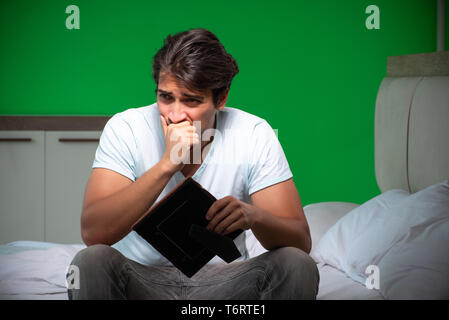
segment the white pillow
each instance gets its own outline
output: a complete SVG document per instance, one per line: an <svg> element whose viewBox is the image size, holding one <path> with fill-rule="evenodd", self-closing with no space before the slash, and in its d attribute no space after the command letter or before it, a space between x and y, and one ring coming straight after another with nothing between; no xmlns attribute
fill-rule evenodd
<svg viewBox="0 0 449 320"><path fill-rule="evenodd" d="M380 293L387 299L449 299L449 218L443 218L429 225L425 224L412 227L406 237L401 241L394 245L382 259L379 264Z"/></svg>
<svg viewBox="0 0 449 320"><path fill-rule="evenodd" d="M405 240L411 229L415 231L433 224L445 217L449 217L449 185L446 181L429 187L411 195L401 190L390 190L370 200L361 206L353 210L341 219L332 227L328 231L311 254L316 261L331 265L343 271L353 279L365 285L368 274L364 274L368 266L374 265L379 267L381 281L385 289L389 288L386 282L387 278L382 280L382 274L389 272L380 268L382 259L394 245L398 244L397 250L401 250L400 243ZM396 264L402 264L394 258L389 257L383 265L385 269ZM414 251L413 246L409 250Z"/></svg>
<svg viewBox="0 0 449 320"><path fill-rule="evenodd" d="M379 222L385 220L384 213L385 210L397 204L408 196L409 192L399 190L390 190L366 202L360 206L352 210L333 225L324 235L310 254L315 261L330 265L353 276L355 280L364 283L365 280L364 269L356 267L354 271L348 264L348 257L359 239L366 234L366 230L372 230L375 234L381 232L382 228ZM367 247L370 247L370 239L367 239ZM360 273L360 277L356 276Z"/></svg>

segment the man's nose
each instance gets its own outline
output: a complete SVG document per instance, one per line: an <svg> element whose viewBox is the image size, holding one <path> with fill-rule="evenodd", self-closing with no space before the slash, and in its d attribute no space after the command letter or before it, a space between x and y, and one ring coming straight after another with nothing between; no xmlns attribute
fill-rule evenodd
<svg viewBox="0 0 449 320"><path fill-rule="evenodd" d="M179 123L184 121L187 120L187 115L184 111L183 106L179 103L175 103L168 116L169 120L173 123Z"/></svg>

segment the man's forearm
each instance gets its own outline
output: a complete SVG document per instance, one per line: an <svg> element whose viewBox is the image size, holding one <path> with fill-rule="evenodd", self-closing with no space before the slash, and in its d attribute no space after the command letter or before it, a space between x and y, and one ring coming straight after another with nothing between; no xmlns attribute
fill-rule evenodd
<svg viewBox="0 0 449 320"><path fill-rule="evenodd" d="M105 244L112 244L118 241L131 231L132 226L154 203L174 173L166 169L163 163L159 162L133 183L113 195L97 201L84 209L81 222L83 239L87 245L91 245L100 243Z"/></svg>
<svg viewBox="0 0 449 320"><path fill-rule="evenodd" d="M280 217L272 214L260 208L256 208L257 214L251 229L256 237L265 249L269 250L287 246L296 247L308 253L311 251L311 242L310 233L307 224L298 219Z"/></svg>

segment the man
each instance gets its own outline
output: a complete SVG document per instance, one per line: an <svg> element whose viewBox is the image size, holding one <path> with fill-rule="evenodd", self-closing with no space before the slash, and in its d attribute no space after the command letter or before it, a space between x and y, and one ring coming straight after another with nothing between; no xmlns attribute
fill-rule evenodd
<svg viewBox="0 0 449 320"><path fill-rule="evenodd" d="M312 246L307 221L284 153L272 129L265 120L240 110L225 107L232 79L239 72L237 64L212 32L204 29L192 29L166 38L163 46L153 58L153 76L156 83L157 103L146 107L130 109L113 116L105 126L96 154L92 172L86 188L81 220L82 236L88 247L77 254L72 263L80 269L80 289L69 289L69 299L313 299L317 295L319 277L315 262L307 255ZM209 221L207 228L221 234L226 234L238 229L248 230L234 240L244 257L228 265L216 257L191 278L187 278L135 232L130 229L154 204L188 176L193 178L218 199L207 212L206 217ZM252 233L267 251L259 256L250 258L244 240Z"/></svg>

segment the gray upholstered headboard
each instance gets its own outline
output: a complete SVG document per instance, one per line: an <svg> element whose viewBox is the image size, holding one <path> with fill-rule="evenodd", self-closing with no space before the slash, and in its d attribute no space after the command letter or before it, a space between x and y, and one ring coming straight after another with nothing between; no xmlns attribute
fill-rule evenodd
<svg viewBox="0 0 449 320"><path fill-rule="evenodd" d="M382 192L397 188L415 192L433 184L449 179L449 51L424 54L389 57L387 63L387 77L383 79L377 96L375 116L375 166L377 183Z"/></svg>

